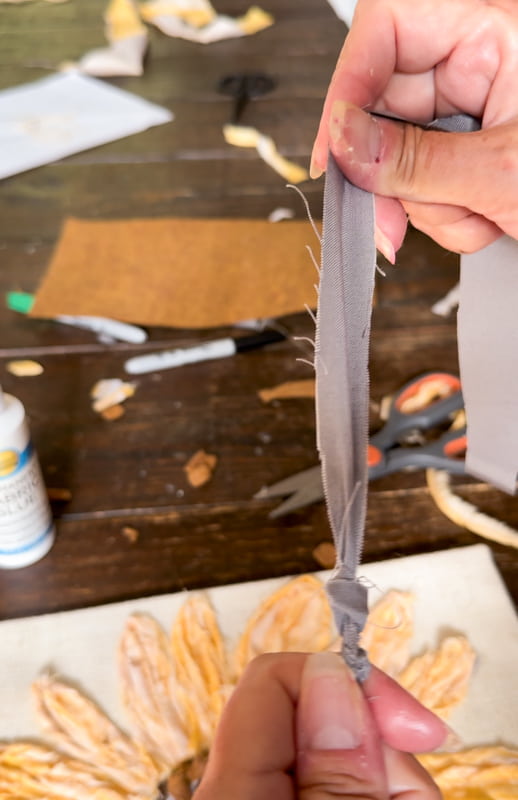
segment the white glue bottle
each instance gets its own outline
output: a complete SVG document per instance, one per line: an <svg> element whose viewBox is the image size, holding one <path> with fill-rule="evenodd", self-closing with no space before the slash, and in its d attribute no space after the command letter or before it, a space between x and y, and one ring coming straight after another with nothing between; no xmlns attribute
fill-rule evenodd
<svg viewBox="0 0 518 800"><path fill-rule="evenodd" d="M49 550L53 543L55 532L51 511L37 456L33 448L26 420L25 410L21 402L13 396L3 393L0 386L0 568L18 568L27 566L42 558Z"/></svg>

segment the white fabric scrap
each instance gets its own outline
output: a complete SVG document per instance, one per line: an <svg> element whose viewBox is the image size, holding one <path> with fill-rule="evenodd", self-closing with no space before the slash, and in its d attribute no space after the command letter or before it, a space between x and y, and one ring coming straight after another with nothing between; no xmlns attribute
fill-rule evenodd
<svg viewBox="0 0 518 800"><path fill-rule="evenodd" d="M118 378L100 379L93 387L90 394L93 401L92 406L93 410L99 413L115 405L123 402L134 394L136 389L136 383L125 382Z"/></svg>
<svg viewBox="0 0 518 800"><path fill-rule="evenodd" d="M431 308L432 313L444 317L448 316L459 306L460 286L458 282L445 296L437 301Z"/></svg>
<svg viewBox="0 0 518 800"><path fill-rule="evenodd" d="M351 27L352 20L357 2L357 0L327 0L339 18L346 23L348 27Z"/></svg>
<svg viewBox="0 0 518 800"><path fill-rule="evenodd" d="M206 8L207 22L200 25L199 20L203 18L201 8L199 13L194 13L197 9L192 9L193 13L189 15L186 10L179 9L177 2L165 0L161 0L140 6L143 19L151 23L168 36L180 38L203 44L208 44L226 39L240 37L253 34L272 25L274 20L272 16L258 7L252 6L242 17L234 18L224 15L217 15L214 11L214 16L209 18L209 12Z"/></svg>
<svg viewBox="0 0 518 800"><path fill-rule="evenodd" d="M142 24L136 4L133 0L110 0L104 16L106 27L106 37L109 43L108 47L95 49L85 54L74 66L85 74L99 77L118 76L139 76L143 74L143 61L148 43L148 35L146 27Z"/></svg>
<svg viewBox="0 0 518 800"><path fill-rule="evenodd" d="M175 117L169 110L93 78L71 72L57 75L0 92L0 178L4 178L67 156L171 121Z"/></svg>
<svg viewBox="0 0 518 800"><path fill-rule="evenodd" d="M143 61L148 43L148 35L145 31L143 34L138 34L113 42L109 47L96 49L88 52L73 66L84 74L99 77L122 76L141 76L143 72Z"/></svg>
<svg viewBox="0 0 518 800"><path fill-rule="evenodd" d="M295 215L293 209L282 207L278 207L271 212L268 216L268 221L274 223L289 219L293 219Z"/></svg>

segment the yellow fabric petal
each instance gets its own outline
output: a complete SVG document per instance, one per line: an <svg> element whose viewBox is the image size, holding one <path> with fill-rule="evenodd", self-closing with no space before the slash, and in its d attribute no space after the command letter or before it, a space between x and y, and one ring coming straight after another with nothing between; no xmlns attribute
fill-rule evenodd
<svg viewBox="0 0 518 800"><path fill-rule="evenodd" d="M259 654L269 652L322 651L329 647L332 639L333 624L331 611L324 588L315 577L304 575L293 580L266 598L259 606L249 621L238 645L235 656L236 671L239 676L250 661Z"/></svg>

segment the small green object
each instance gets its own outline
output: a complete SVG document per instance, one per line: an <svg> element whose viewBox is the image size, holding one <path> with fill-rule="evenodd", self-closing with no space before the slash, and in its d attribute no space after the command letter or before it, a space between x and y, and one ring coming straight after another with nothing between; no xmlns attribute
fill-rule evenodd
<svg viewBox="0 0 518 800"><path fill-rule="evenodd" d="M24 314L28 314L31 310L35 299L34 295L26 292L16 291L11 291L6 293L6 303L8 308L14 311Z"/></svg>

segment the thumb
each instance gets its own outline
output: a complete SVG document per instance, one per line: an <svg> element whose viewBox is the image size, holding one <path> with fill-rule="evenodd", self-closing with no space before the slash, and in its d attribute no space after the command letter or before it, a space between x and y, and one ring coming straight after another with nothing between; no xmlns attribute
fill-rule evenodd
<svg viewBox="0 0 518 800"><path fill-rule="evenodd" d="M469 133L447 133L434 130L425 130L415 125L374 117L355 106L343 101L336 101L332 107L329 123L330 147L342 171L354 183L362 188L380 195L421 203L462 206L485 216L498 224L499 216L514 197L518 188L518 170L510 168L513 150L518 150L518 126L514 123Z"/></svg>
<svg viewBox="0 0 518 800"><path fill-rule="evenodd" d="M381 744L378 732L361 689L340 657L333 653L320 653L307 658L302 675L300 694L296 717L297 761L296 773L299 800L328 800L339 797L361 798L365 800L381 800L389 796Z"/></svg>

